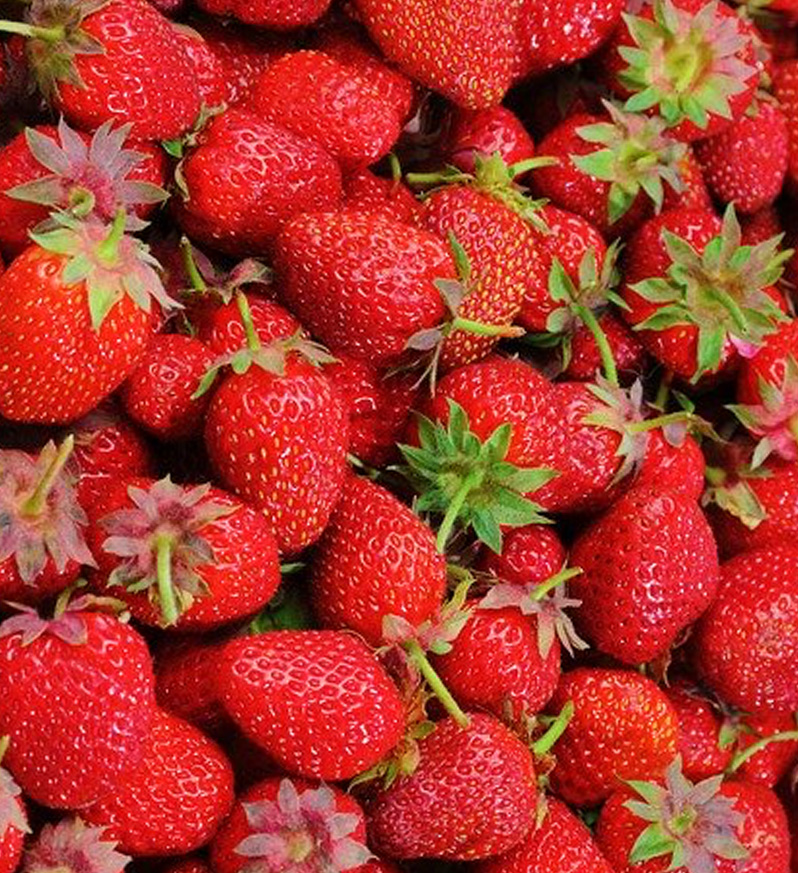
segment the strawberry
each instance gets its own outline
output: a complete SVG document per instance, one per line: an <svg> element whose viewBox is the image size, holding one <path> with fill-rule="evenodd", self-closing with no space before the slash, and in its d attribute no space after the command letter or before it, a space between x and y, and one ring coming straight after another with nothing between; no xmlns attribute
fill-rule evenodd
<svg viewBox="0 0 798 873"><path fill-rule="evenodd" d="M242 0L202 0L198 5L202 10L215 16L226 17L230 16L247 24L269 29L288 30L310 25L323 15L330 4L330 0L302 0L298 3L291 0L259 0L253 3Z"/></svg>
<svg viewBox="0 0 798 873"><path fill-rule="evenodd" d="M722 222L711 213L675 209L645 223L627 243L625 282L621 293L628 307L622 312L650 353L682 379L694 382L704 375L729 370L742 356L749 357L785 319L780 296L774 286L790 253L780 252L778 236L752 248L741 246L741 230L732 207L728 208Z"/></svg>
<svg viewBox="0 0 798 873"><path fill-rule="evenodd" d="M521 585L532 583L540 583L556 574L565 563L566 553L562 543L556 532L550 527L538 525L531 525L510 529L504 536L502 552L498 554L489 549L484 549L480 555L477 566L480 570L490 573L499 581Z"/></svg>
<svg viewBox="0 0 798 873"><path fill-rule="evenodd" d="M735 757L730 770L743 780L758 783L770 788L779 783L795 762L798 755L798 736L794 714L768 714L762 715L738 715L729 719L724 726L734 742Z"/></svg>
<svg viewBox="0 0 798 873"><path fill-rule="evenodd" d="M389 615L398 616L415 626L432 617L442 602L446 587L446 566L444 557L436 551L434 534L416 515L385 489L366 479L349 475L329 523L315 550L311 567L311 597L314 610L322 626L337 629L352 629L375 647L383 642L383 619Z"/></svg>
<svg viewBox="0 0 798 873"><path fill-rule="evenodd" d="M191 64L198 88L201 105L207 109L217 108L225 104L228 91L224 64L199 32L184 24L173 24L173 28Z"/></svg>
<svg viewBox="0 0 798 873"><path fill-rule="evenodd" d="M30 830L28 824L25 805L21 797L21 790L9 772L5 768L0 768L0 872L5 873L14 873L18 866L22 853L25 836ZM0 758L4 753L9 739L0 740Z"/></svg>
<svg viewBox="0 0 798 873"><path fill-rule="evenodd" d="M677 491L697 502L701 498L704 491L705 461L701 448L696 440L687 434L683 434L681 439L672 437L666 428L658 428L649 432L644 456L633 482L637 486L655 486L662 490Z"/></svg>
<svg viewBox="0 0 798 873"><path fill-rule="evenodd" d="M120 209L111 228L96 220L80 222L61 214L58 229L38 236L0 277L0 293L5 301L0 316L0 414L15 421L59 423L72 421L84 415L122 383L143 353L154 327L153 299L167 310L175 305L164 291L147 250L138 240L124 233L125 213Z"/></svg>
<svg viewBox="0 0 798 873"><path fill-rule="evenodd" d="M65 818L54 824L45 824L34 840L26 849L23 859L23 869L32 873L42 873L49 870L64 870L73 873L123 873L131 858L117 851L115 841L106 838L103 827L88 826L79 818Z"/></svg>
<svg viewBox="0 0 798 873"><path fill-rule="evenodd" d="M91 510L90 542L98 567L91 577L96 587L108 588L111 595L119 585L121 596L138 620L150 625L208 629L255 613L269 601L280 583L276 542L265 516L222 490L208 486L183 487L172 483L168 478L159 481L137 478L116 480Z"/></svg>
<svg viewBox="0 0 798 873"><path fill-rule="evenodd" d="M598 649L629 665L648 661L666 654L682 632L710 606L717 590L719 574L717 551L710 526L697 504L690 497L649 486L631 490L613 504L608 511L577 536L570 557L574 565L582 568L583 573L571 582L571 591L583 604L577 615L577 625Z"/></svg>
<svg viewBox="0 0 798 873"><path fill-rule="evenodd" d="M203 858L192 856L188 856L169 864L163 868L163 873L212 873L211 869Z"/></svg>
<svg viewBox="0 0 798 873"><path fill-rule="evenodd" d="M732 760L732 750L725 741L724 723L717 709L691 681L682 678L663 690L677 713L679 721L679 740L678 751L682 761L684 775L690 780L699 781L724 772Z"/></svg>
<svg viewBox="0 0 798 873"><path fill-rule="evenodd" d="M701 166L703 177L715 197L723 203L734 203L738 212L749 214L773 203L781 191L788 164L788 132L786 118L776 104L765 100L759 100L752 115L743 114L734 126L695 144L695 154Z"/></svg>
<svg viewBox="0 0 798 873"><path fill-rule="evenodd" d="M636 781L615 793L602 809L597 825L597 839L604 853L619 873L638 870L644 873L672 870L682 873L712 869L722 873L783 873L789 864L790 844L786 815L777 797L766 788L744 782L722 782L722 777L713 777L695 785L683 776L678 759L669 767L662 783Z"/></svg>
<svg viewBox="0 0 798 873"><path fill-rule="evenodd" d="M191 63L169 21L145 0L71 0L61 4L38 4L30 9L29 24L13 28L29 37L27 49L32 68L42 90L73 126L93 131L104 122L115 119L134 124L131 134L136 140L169 139L180 136L193 124L200 110L199 92Z"/></svg>
<svg viewBox="0 0 798 873"><path fill-rule="evenodd" d="M776 66L774 81L774 92L787 123L788 143L788 160L787 175L788 189L792 191L798 190L798 59L784 60Z"/></svg>
<svg viewBox="0 0 798 873"><path fill-rule="evenodd" d="M519 48L516 30L522 0L497 5L486 0L411 0L405 3L394 0L356 0L355 6L370 35L388 59L397 64L404 73L421 84L439 92L456 104L471 109L486 108L500 103L512 80L518 61Z"/></svg>
<svg viewBox="0 0 798 873"><path fill-rule="evenodd" d="M545 809L542 819L535 824L525 839L510 851L498 857L479 862L475 867L476 873L574 873L612 873L612 869L602 854L591 833L579 818L563 803L554 797L545 797Z"/></svg>
<svg viewBox="0 0 798 873"><path fill-rule="evenodd" d="M232 770L221 749L194 727L169 714L156 710L142 760L137 766L122 775L109 793L80 812L87 824L104 827L104 838L116 841L119 850L137 856L157 856L186 854L208 843L229 811L234 799Z"/></svg>
<svg viewBox="0 0 798 873"><path fill-rule="evenodd" d="M344 201L343 208L347 211L366 212L386 215L404 223L416 225L421 222L422 208L410 189L399 179L390 179L378 176L367 169L362 169L347 176L344 182Z"/></svg>
<svg viewBox="0 0 798 873"><path fill-rule="evenodd" d="M648 111L662 118L675 139L690 141L714 135L740 118L751 102L759 77L756 65L753 28L725 4L700 0L656 0L635 5L640 14L626 16L606 47L603 58L609 86L617 95L627 98L625 108L629 111Z"/></svg>
<svg viewBox="0 0 798 873"><path fill-rule="evenodd" d="M798 552L793 546L784 544L742 554L722 564L720 587L715 601L699 622L692 640L693 663L700 677L726 702L753 713L785 713L798 709L798 692L794 680L798 649L798 577L795 563Z"/></svg>
<svg viewBox="0 0 798 873"><path fill-rule="evenodd" d="M363 810L350 795L333 786L317 785L301 779L275 778L267 779L252 786L238 798L232 812L220 829L211 846L211 859L215 873L238 873L247 866L262 865L264 869L276 870L305 865L307 870L356 871L364 873L369 869L364 863L371 855L365 844L366 830Z"/></svg>
<svg viewBox="0 0 798 873"><path fill-rule="evenodd" d="M403 704L396 687L365 644L354 636L336 631L275 631L229 642L223 650L216 667L217 689L224 708L246 735L288 773L334 781L349 778L374 765L402 739L404 728ZM302 732L290 728L299 718L304 726Z"/></svg>
<svg viewBox="0 0 798 873"><path fill-rule="evenodd" d="M361 169L375 162L388 153L399 135L401 119L393 106L385 101L376 84L353 69L320 51L302 51L287 54L264 72L259 79L250 104L253 111L267 121L314 141L339 161L346 172ZM295 99L298 93L302 94L302 100Z"/></svg>
<svg viewBox="0 0 798 873"><path fill-rule="evenodd" d="M85 600L77 599L51 620L45 620L27 608L0 625L0 649L5 668L0 675L0 730L11 739L4 761L27 795L38 802L56 808L77 808L93 802L112 789L122 774L142 759L155 703L152 664L146 644L139 634L113 617L84 609Z"/></svg>
<svg viewBox="0 0 798 873"><path fill-rule="evenodd" d="M773 205L763 208L749 215L742 215L740 218L743 243L750 245L754 245L784 232L781 218ZM785 267L785 273L789 267Z"/></svg>
<svg viewBox="0 0 798 873"><path fill-rule="evenodd" d="M569 699L574 705L574 715L556 747L557 765L551 775L552 790L560 797L573 805L592 806L602 802L619 786L621 780L649 778L662 775L676 754L679 734L678 717L664 693L650 680L634 672L621 670L580 667L564 674L549 707L550 711L558 713Z"/></svg>
<svg viewBox="0 0 798 873"><path fill-rule="evenodd" d="M681 158L677 163L677 170L681 183L681 190L666 187L663 203L664 210L679 209L690 209L706 211L713 211L713 204L707 184L704 179L701 167L695 155L695 146L688 144L686 149Z"/></svg>
<svg viewBox="0 0 798 873"><path fill-rule="evenodd" d="M76 496L74 477L65 469L75 440L68 438L58 448L50 441L36 458L17 450L0 450L0 513L3 519L3 533L0 539L0 595L5 600L39 602L67 587L77 578L82 564L94 564L84 536L87 517Z"/></svg>
<svg viewBox="0 0 798 873"><path fill-rule="evenodd" d="M627 379L633 375L638 375L644 370L645 350L635 334L611 311L606 310L598 315L597 321L608 342L612 356L620 375ZM563 375L566 379L580 381L591 381L602 368L602 358L593 333L580 321L576 320L571 335L567 339L569 343L567 355L563 354Z"/></svg>
<svg viewBox="0 0 798 873"><path fill-rule="evenodd" d="M510 110L503 106L496 106L471 112L457 107L452 108L444 147L449 163L467 173L474 174L476 170L476 157L486 160L498 152L505 165L510 166L532 158L535 153L535 145L518 117Z"/></svg>
<svg viewBox="0 0 798 873"><path fill-rule="evenodd" d="M364 359L379 367L398 363L413 333L438 325L444 314L444 305L434 280L456 278L452 257L445 243L428 231L411 227L385 216L346 212L342 213L307 213L289 222L276 240L275 265L281 299L312 333L328 345L331 350Z"/></svg>
<svg viewBox="0 0 798 873"><path fill-rule="evenodd" d="M198 135L196 147L189 149L178 170L182 199L174 200L174 208L181 227L197 241L233 255L247 255L268 252L275 236L286 221L302 212L337 208L342 197L340 171L333 158L317 144L244 109L231 109L212 119Z"/></svg>

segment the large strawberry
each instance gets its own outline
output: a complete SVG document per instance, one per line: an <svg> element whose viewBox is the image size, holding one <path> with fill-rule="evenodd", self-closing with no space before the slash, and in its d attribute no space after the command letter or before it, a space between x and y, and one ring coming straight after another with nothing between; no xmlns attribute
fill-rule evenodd
<svg viewBox="0 0 798 873"><path fill-rule="evenodd" d="M0 731L12 739L4 760L26 794L40 803L57 808L76 808L93 802L114 787L118 778L142 759L155 705L152 663L145 641L138 633L112 616L83 610L81 600L76 600L52 620L45 620L29 609L5 621L0 628L0 648L5 667L0 676Z"/></svg>
<svg viewBox="0 0 798 873"><path fill-rule="evenodd" d="M174 305L164 290L145 245L124 233L126 215L121 208L111 227L97 220L80 221L61 215L59 228L38 236L0 277L0 293L4 302L0 314L0 414L15 421L59 423L73 421L92 409L122 382L143 354L155 323L154 301L167 310Z"/></svg>
<svg viewBox="0 0 798 873"><path fill-rule="evenodd" d="M287 772L334 781L353 777L377 763L402 740L404 729L403 705L398 690L365 643L351 635L336 631L276 631L230 641L222 652L216 667L218 693L225 709L247 736Z"/></svg>

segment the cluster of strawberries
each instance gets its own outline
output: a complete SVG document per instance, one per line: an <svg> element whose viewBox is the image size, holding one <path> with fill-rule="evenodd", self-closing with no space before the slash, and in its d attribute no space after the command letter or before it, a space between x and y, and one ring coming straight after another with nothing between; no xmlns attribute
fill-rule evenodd
<svg viewBox="0 0 798 873"><path fill-rule="evenodd" d="M453 869L489 873L797 873L798 863L798 305L798 100L798 2L784 0L195 0L33 0L0 8L0 360L0 873L391 873Z"/></svg>

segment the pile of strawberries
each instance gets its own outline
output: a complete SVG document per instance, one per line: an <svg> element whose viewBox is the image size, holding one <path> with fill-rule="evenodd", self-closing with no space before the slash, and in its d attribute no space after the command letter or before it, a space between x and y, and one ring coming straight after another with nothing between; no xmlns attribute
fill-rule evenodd
<svg viewBox="0 0 798 873"><path fill-rule="evenodd" d="M0 0L0 413L0 873L659 873L797 873L798 865L798 340L798 10L797 0L162 0Z"/></svg>

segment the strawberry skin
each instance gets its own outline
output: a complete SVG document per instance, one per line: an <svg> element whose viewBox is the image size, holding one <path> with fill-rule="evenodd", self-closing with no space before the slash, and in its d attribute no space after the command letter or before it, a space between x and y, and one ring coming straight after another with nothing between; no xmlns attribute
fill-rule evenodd
<svg viewBox="0 0 798 873"><path fill-rule="evenodd" d="M776 66L774 78L774 93L784 114L787 123L788 139L788 164L787 173L788 185L792 191L798 190L798 59L784 60Z"/></svg>
<svg viewBox="0 0 798 873"><path fill-rule="evenodd" d="M215 16L235 18L247 24L269 29L288 30L310 25L323 15L330 4L330 0L276 0L255 0L202 0L198 4L201 9Z"/></svg>
<svg viewBox="0 0 798 873"><path fill-rule="evenodd" d="M502 553L499 555L485 548L480 555L477 565L478 569L488 572L501 581L523 585L531 583L540 583L556 574L566 561L566 551L556 532L550 526L530 525L509 530L504 536Z"/></svg>
<svg viewBox="0 0 798 873"><path fill-rule="evenodd" d="M214 666L226 639L195 639L188 637L174 639L158 649L155 659L156 698L161 708L211 735L216 735L222 726L227 726L229 721L222 710L216 691Z"/></svg>
<svg viewBox="0 0 798 873"><path fill-rule="evenodd" d="M497 106L482 110L469 111L453 107L444 144L450 163L467 173L475 173L475 154L487 159L497 151L507 166L533 157L535 153L534 143L518 117L505 107Z"/></svg>
<svg viewBox="0 0 798 873"><path fill-rule="evenodd" d="M351 635L335 631L276 631L229 642L223 651L216 668L218 694L225 709L244 733L287 772L332 781L347 779L374 765L402 739L404 728L403 705L397 689L365 643ZM304 725L300 732L294 728L297 723Z"/></svg>
<svg viewBox="0 0 798 873"><path fill-rule="evenodd" d="M721 730L724 724L717 710L706 697L701 696L699 689L687 679L679 679L664 690L669 700L676 711L679 719L679 751L682 761L684 775L692 781L700 781L723 772L732 761L732 749L721 747Z"/></svg>

